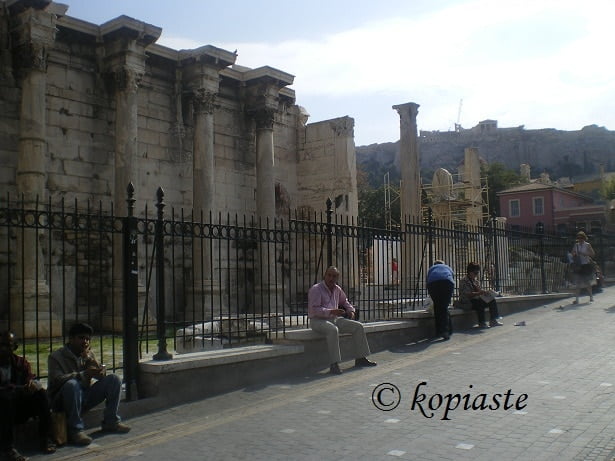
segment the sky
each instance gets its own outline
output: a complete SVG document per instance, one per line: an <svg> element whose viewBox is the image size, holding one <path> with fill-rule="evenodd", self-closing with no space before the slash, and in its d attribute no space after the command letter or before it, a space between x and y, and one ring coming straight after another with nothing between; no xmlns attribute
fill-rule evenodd
<svg viewBox="0 0 615 461"><path fill-rule="evenodd" d="M291 87L296 93L296 102L310 113L309 123L348 115L355 120L355 142L357 146L399 140L399 116L392 105L414 102L420 105L417 121L419 130L450 131L458 122L467 129L486 119L497 120L500 128L523 126L527 129L555 128L561 130L577 130L593 124L615 130L615 61L612 48L615 43L615 0L509 0L504 2L489 0L313 0L306 1L250 0L59 0L69 6L67 14L99 25L122 14L161 27L163 32L157 43L176 49L188 49L211 45L238 53L236 64L253 68L267 65L296 76Z"/></svg>

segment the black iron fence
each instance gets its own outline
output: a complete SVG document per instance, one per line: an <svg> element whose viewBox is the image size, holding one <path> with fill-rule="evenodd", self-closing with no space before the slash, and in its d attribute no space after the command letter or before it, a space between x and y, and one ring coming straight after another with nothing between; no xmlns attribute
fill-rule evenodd
<svg viewBox="0 0 615 461"><path fill-rule="evenodd" d="M110 369L121 370L130 391L136 379L138 360L146 356L165 361L179 353L267 342L283 334L287 329L307 327L307 292L311 285L319 281L328 265L336 265L341 271L340 282L365 321L395 318L409 310L424 308L426 301L425 272L435 259L444 259L461 279L470 260L481 264L483 283L501 293L517 295L569 291L567 253L573 244L572 237L509 230L494 218L485 226L447 226L434 222L429 212L423 221L407 221L398 229L389 230L370 227L353 218L335 213L329 200L320 214L287 213L272 220L227 214L205 215L165 207L163 190L158 189L154 208L146 206L136 215L134 189L129 185L126 212L117 217L112 206L47 201L43 204L5 199L0 202L0 318L23 339L21 351L29 357L40 377L46 375L47 354L64 343L69 326L76 321L92 323L97 333L93 346ZM596 234L589 237L597 252L597 261L607 275L615 258L615 237Z"/></svg>

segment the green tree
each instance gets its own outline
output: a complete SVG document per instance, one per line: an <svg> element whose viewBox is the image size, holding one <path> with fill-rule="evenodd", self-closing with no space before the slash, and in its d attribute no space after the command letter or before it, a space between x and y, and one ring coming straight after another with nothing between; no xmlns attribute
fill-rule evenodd
<svg viewBox="0 0 615 461"><path fill-rule="evenodd" d="M385 207L385 187L381 182L379 187L374 187L371 183L370 174L374 171L365 171L366 165L357 165L357 177L359 217L365 224L375 228L387 228L387 211ZM396 193L391 192L391 215L393 225L398 224L400 219L400 204Z"/></svg>
<svg viewBox="0 0 615 461"><path fill-rule="evenodd" d="M605 200L611 200L615 199L615 177L612 177L611 179L604 181L601 187L600 194L601 198Z"/></svg>
<svg viewBox="0 0 615 461"><path fill-rule="evenodd" d="M507 168L504 164L497 162L489 164L485 164L481 165L482 175L487 177L489 210L490 216L494 213L499 216L500 215L499 202L496 194L501 191L521 183L521 177L513 170Z"/></svg>

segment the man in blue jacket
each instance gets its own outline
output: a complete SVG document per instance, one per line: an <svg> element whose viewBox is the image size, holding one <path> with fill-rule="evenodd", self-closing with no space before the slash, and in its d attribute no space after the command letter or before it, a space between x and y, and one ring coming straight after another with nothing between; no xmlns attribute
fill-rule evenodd
<svg viewBox="0 0 615 461"><path fill-rule="evenodd" d="M452 269L441 260L436 260L433 266L430 267L427 274L427 290L433 302L434 308L434 316L436 333L436 337L441 337L445 340L449 339L452 332L452 324L448 309L453 294L454 286L454 273Z"/></svg>

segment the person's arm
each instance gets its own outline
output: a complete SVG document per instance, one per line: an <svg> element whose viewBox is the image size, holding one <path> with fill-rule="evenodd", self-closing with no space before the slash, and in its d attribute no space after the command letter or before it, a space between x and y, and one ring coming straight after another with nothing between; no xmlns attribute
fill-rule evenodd
<svg viewBox="0 0 615 461"><path fill-rule="evenodd" d="M57 351L49 355L48 362L48 387L50 392L54 392L59 389L68 381L72 379L76 379L83 381L84 376L78 370L76 366L74 368L70 367L66 359L61 356L61 351Z"/></svg>
<svg viewBox="0 0 615 461"><path fill-rule="evenodd" d="M20 377L18 385L23 385L26 392L32 393L42 389L42 386L32 371L31 365L25 357L16 356L17 360L18 367L20 368L19 373Z"/></svg>
<svg viewBox="0 0 615 461"><path fill-rule="evenodd" d="M467 277L462 280L460 288L460 297L462 300L466 300L470 301L472 298L476 298L482 294L482 292L479 285L471 282L468 277Z"/></svg>
<svg viewBox="0 0 615 461"><path fill-rule="evenodd" d="M344 311L343 309L334 308L327 306L327 301L322 294L320 285L314 285L308 292L308 307L309 317L312 317L328 319L335 316L343 315Z"/></svg>
<svg viewBox="0 0 615 461"><path fill-rule="evenodd" d="M344 309L345 312L348 313L350 318L354 318L355 313L355 309L354 307L349 301L344 291L340 288L339 290L340 294L339 299L338 306Z"/></svg>

